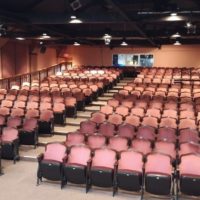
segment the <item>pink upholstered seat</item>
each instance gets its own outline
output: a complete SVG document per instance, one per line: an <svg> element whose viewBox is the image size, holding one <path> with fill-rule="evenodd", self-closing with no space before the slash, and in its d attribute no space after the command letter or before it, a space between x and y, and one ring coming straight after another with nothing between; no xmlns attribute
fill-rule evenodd
<svg viewBox="0 0 200 200"><path fill-rule="evenodd" d="M18 130L14 128L10 127L5 127L2 132L1 141L4 142L11 142L18 138Z"/></svg>
<svg viewBox="0 0 200 200"><path fill-rule="evenodd" d="M152 150L151 146L151 142L147 140L144 140L136 139L132 141L131 146L134 150L140 152L145 155L151 152Z"/></svg>
<svg viewBox="0 0 200 200"><path fill-rule="evenodd" d="M70 147L70 146L82 144L84 143L85 139L84 134L83 136L80 132L76 131L75 132L71 132L67 134L66 139L66 143L65 141L66 146Z"/></svg>
<svg viewBox="0 0 200 200"><path fill-rule="evenodd" d="M95 133L96 133L96 123L88 120L89 121L84 121L80 123L80 132L83 134L91 135Z"/></svg>
<svg viewBox="0 0 200 200"><path fill-rule="evenodd" d="M106 119L106 115L100 112L95 112L94 114L93 112L91 119L90 120L94 122L99 125L99 124L104 122Z"/></svg>
<svg viewBox="0 0 200 200"><path fill-rule="evenodd" d="M155 153L147 156L147 161L145 165L145 174L158 174L171 176L172 170L171 162L170 157L162 154L156 153Z"/></svg>
<svg viewBox="0 0 200 200"><path fill-rule="evenodd" d="M110 137L109 140L108 148L112 149L118 152L124 151L128 149L128 140L126 138L118 136L113 136L115 137Z"/></svg>
<svg viewBox="0 0 200 200"><path fill-rule="evenodd" d="M195 177L198 176L200 177L200 157L199 155L191 154L190 155L186 155L181 157L181 162L179 166L180 175L195 176Z"/></svg>
<svg viewBox="0 0 200 200"><path fill-rule="evenodd" d="M106 144L106 137L102 135L96 134L92 135L90 135L87 140L87 144L91 149L95 149L104 147Z"/></svg>
<svg viewBox="0 0 200 200"><path fill-rule="evenodd" d="M155 140L155 133L154 128L153 128L149 126L142 126L140 127L139 127L136 137L140 139L148 140L153 141Z"/></svg>
<svg viewBox="0 0 200 200"><path fill-rule="evenodd" d="M63 144L57 143L49 143L51 144L47 144L45 153L44 154L44 160L56 161L62 163L63 161L63 159L66 155L66 148Z"/></svg>
<svg viewBox="0 0 200 200"><path fill-rule="evenodd" d="M177 139L175 130L171 128L167 127L163 127L165 128L159 128L157 136L157 140L160 141L164 141L169 142L176 143L176 139Z"/></svg>
<svg viewBox="0 0 200 200"><path fill-rule="evenodd" d="M129 171L142 173L143 167L143 155L137 152L135 152L132 150L129 150L121 152L119 161L118 162L118 171Z"/></svg>
<svg viewBox="0 0 200 200"><path fill-rule="evenodd" d="M108 116L108 122L109 122L117 126L123 123L121 122L123 121L122 118L122 116L118 114L112 114Z"/></svg>
<svg viewBox="0 0 200 200"><path fill-rule="evenodd" d="M129 138L127 139L132 139L135 135L135 131L134 126L133 126L129 124L123 124L119 126L118 129L118 135L122 137Z"/></svg>
<svg viewBox="0 0 200 200"><path fill-rule="evenodd" d="M109 115L113 113L113 107L109 105L105 105L107 106L102 106L100 110L101 112L107 115Z"/></svg>
<svg viewBox="0 0 200 200"><path fill-rule="evenodd" d="M116 160L116 152L112 150L104 148L103 149L99 149L95 150L93 159L92 160L92 168L103 168L114 169L114 167Z"/></svg>
<svg viewBox="0 0 200 200"><path fill-rule="evenodd" d="M99 131L98 132L103 135L107 137L109 137L114 136L115 132L115 126L112 124L108 122L104 122L106 123L102 123L99 128Z"/></svg>
<svg viewBox="0 0 200 200"><path fill-rule="evenodd" d="M68 156L68 159L66 164L69 165L76 165L87 166L87 163L90 159L91 155L91 151L88 147L81 145L77 146L74 146L72 147Z"/></svg>

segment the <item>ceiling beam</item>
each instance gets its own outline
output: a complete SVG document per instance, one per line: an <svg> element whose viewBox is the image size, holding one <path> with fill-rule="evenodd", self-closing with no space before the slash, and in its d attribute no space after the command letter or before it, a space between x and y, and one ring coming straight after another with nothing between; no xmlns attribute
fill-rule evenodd
<svg viewBox="0 0 200 200"><path fill-rule="evenodd" d="M136 22L133 22L131 18L115 3L114 4L113 0L104 0L109 4L122 16L124 20L128 22L132 22L133 23L135 28L140 35L147 39L150 44L155 47L160 47L160 45L157 45L152 39L148 37L144 31L138 26Z"/></svg>

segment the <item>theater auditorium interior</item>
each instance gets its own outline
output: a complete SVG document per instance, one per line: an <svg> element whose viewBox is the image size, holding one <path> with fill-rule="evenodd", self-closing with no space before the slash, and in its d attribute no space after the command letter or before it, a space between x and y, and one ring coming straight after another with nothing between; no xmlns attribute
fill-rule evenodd
<svg viewBox="0 0 200 200"><path fill-rule="evenodd" d="M63 200L67 199L78 200L139 200L160 199L181 200L200 199L200 44L200 0L43 0L0 0L0 200Z"/></svg>

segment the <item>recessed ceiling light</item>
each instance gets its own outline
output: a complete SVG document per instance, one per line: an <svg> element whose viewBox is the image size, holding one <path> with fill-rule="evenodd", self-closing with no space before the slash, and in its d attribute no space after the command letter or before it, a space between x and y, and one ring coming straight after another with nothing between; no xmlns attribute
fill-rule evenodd
<svg viewBox="0 0 200 200"><path fill-rule="evenodd" d="M80 46L80 43L76 42L75 41L73 45L76 46Z"/></svg>
<svg viewBox="0 0 200 200"><path fill-rule="evenodd" d="M181 37L181 36L178 32L174 34L170 37L173 38L177 38Z"/></svg>
<svg viewBox="0 0 200 200"><path fill-rule="evenodd" d="M181 21L186 19L182 16L180 16L176 13L171 13L170 16L166 17L165 20L168 21Z"/></svg>
<svg viewBox="0 0 200 200"><path fill-rule="evenodd" d="M41 45L45 42L42 41L40 41L39 44Z"/></svg>
<svg viewBox="0 0 200 200"><path fill-rule="evenodd" d="M178 41L177 41L173 44L176 46L178 46L182 44Z"/></svg>
<svg viewBox="0 0 200 200"><path fill-rule="evenodd" d="M82 20L79 19L75 16L71 16L70 18L72 19L68 22L74 24L78 24L82 23Z"/></svg>
<svg viewBox="0 0 200 200"><path fill-rule="evenodd" d="M16 37L16 39L21 41L26 39L22 37Z"/></svg>
<svg viewBox="0 0 200 200"><path fill-rule="evenodd" d="M121 44L121 46L128 46L128 45L124 40Z"/></svg>

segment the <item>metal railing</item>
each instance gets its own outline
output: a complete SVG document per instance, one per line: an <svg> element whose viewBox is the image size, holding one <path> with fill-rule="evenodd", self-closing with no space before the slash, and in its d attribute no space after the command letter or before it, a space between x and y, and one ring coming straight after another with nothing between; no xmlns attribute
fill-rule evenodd
<svg viewBox="0 0 200 200"><path fill-rule="evenodd" d="M41 81L46 77L55 74L59 71L61 71L63 65L65 65L66 67L67 63L65 62L63 62L47 68L39 70L39 71L32 72L15 76L13 77L6 78L4 79L0 79L0 88L3 88L9 90L13 85L17 85L22 86L20 85L24 82L28 82L31 83L33 79L34 80L38 80Z"/></svg>

